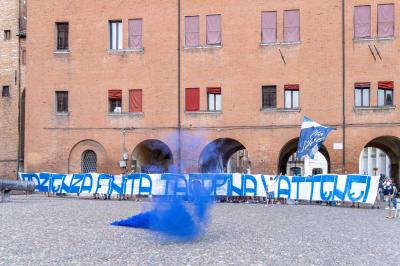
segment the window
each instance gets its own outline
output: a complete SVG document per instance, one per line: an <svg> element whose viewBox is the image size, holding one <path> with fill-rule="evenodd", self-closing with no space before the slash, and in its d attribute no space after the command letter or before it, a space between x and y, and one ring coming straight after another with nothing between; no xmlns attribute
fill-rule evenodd
<svg viewBox="0 0 400 266"><path fill-rule="evenodd" d="M355 86L355 107L366 107L370 106L370 83L368 82L364 82L360 83L356 83Z"/></svg>
<svg viewBox="0 0 400 266"><path fill-rule="evenodd" d="M378 37L390 37L394 36L394 4L382 4L378 5Z"/></svg>
<svg viewBox="0 0 400 266"><path fill-rule="evenodd" d="M199 97L199 88L186 88L185 95L185 101L186 105L185 107L185 111L190 112L200 111L199 103L200 102Z"/></svg>
<svg viewBox="0 0 400 266"><path fill-rule="evenodd" d="M2 97L10 97L10 92L8 84L7 86L3 86L2 89Z"/></svg>
<svg viewBox="0 0 400 266"><path fill-rule="evenodd" d="M87 150L82 153L81 164L81 169L82 173L93 173L97 172L97 156L95 152L91 150Z"/></svg>
<svg viewBox="0 0 400 266"><path fill-rule="evenodd" d="M133 19L128 21L128 30L129 34L128 39L128 45L129 49L141 49L143 48L142 37L142 23L143 25L142 19Z"/></svg>
<svg viewBox="0 0 400 266"><path fill-rule="evenodd" d="M7 41L11 39L11 31L9 30L5 30L4 33L4 40Z"/></svg>
<svg viewBox="0 0 400 266"><path fill-rule="evenodd" d="M56 23L57 33L57 50L63 51L69 49L69 23L65 22L61 23Z"/></svg>
<svg viewBox="0 0 400 266"><path fill-rule="evenodd" d="M284 86L285 92L285 109L299 109L299 85L295 84L291 84L293 85L286 85Z"/></svg>
<svg viewBox="0 0 400 266"><path fill-rule="evenodd" d="M207 33L206 37L207 41L207 45L220 45L222 44L221 27L221 15L207 15L206 18L206 23Z"/></svg>
<svg viewBox="0 0 400 266"><path fill-rule="evenodd" d="M300 11L298 10L287 10L285 11L284 12L284 42L299 42L300 40Z"/></svg>
<svg viewBox="0 0 400 266"><path fill-rule="evenodd" d="M277 24L277 12L275 11L271 11L269 12L262 12L262 19L261 17L262 22L261 43L266 44L271 43L275 43L277 40L277 28L276 30Z"/></svg>
<svg viewBox="0 0 400 266"><path fill-rule="evenodd" d="M313 168L312 173L313 176L323 174L323 169L321 168Z"/></svg>
<svg viewBox="0 0 400 266"><path fill-rule="evenodd" d="M110 49L113 50L119 50L123 49L123 42L122 25L122 21L110 21L109 23L109 27L110 37L109 35L110 43Z"/></svg>
<svg viewBox="0 0 400 266"><path fill-rule="evenodd" d="M208 106L207 110L210 111L214 112L216 111L220 111L222 110L222 106L221 88L208 88L207 90Z"/></svg>
<svg viewBox="0 0 400 266"><path fill-rule="evenodd" d="M132 89L134 90L129 90L129 112L142 112L142 90L140 89Z"/></svg>
<svg viewBox="0 0 400 266"><path fill-rule="evenodd" d="M200 46L199 24L199 16L186 16L185 19L185 47L196 47Z"/></svg>
<svg viewBox="0 0 400 266"><path fill-rule="evenodd" d="M299 167L291 167L290 170L290 175L293 176L301 176L302 169Z"/></svg>
<svg viewBox="0 0 400 266"><path fill-rule="evenodd" d="M56 112L59 113L68 113L68 91L56 91Z"/></svg>
<svg viewBox="0 0 400 266"><path fill-rule="evenodd" d="M108 91L109 107L109 112L112 113L121 113L122 111L122 90L110 90Z"/></svg>
<svg viewBox="0 0 400 266"><path fill-rule="evenodd" d="M371 36L371 7L369 6L355 6L354 9L354 38L370 38Z"/></svg>
<svg viewBox="0 0 400 266"><path fill-rule="evenodd" d="M262 89L262 107L263 109L270 108L276 108L276 86L263 86Z"/></svg>
<svg viewBox="0 0 400 266"><path fill-rule="evenodd" d="M385 82L378 82L378 106L393 106L393 94L394 82L392 81L387 81Z"/></svg>

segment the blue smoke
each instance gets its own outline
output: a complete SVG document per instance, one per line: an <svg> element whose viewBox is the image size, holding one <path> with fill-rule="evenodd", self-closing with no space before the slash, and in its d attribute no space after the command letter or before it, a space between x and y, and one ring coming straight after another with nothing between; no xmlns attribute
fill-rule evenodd
<svg viewBox="0 0 400 266"><path fill-rule="evenodd" d="M124 220L113 222L112 225L146 229L160 234L169 240L192 241L204 235L210 218L209 211L212 204L212 199L206 191L211 191L204 188L202 184L198 179L191 182L192 193L190 197L190 202L185 202L182 197L176 195L167 195L154 201L153 205L150 211L143 212Z"/></svg>

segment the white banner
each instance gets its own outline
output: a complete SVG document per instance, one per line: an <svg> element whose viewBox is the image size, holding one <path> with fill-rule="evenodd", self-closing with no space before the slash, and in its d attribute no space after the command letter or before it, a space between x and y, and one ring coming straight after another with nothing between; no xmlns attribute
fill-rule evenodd
<svg viewBox="0 0 400 266"><path fill-rule="evenodd" d="M69 174L37 173L19 173L20 180L36 182L36 191L41 192L76 194L75 193L122 195L180 195L187 196L191 194L191 185L194 180L200 181L211 196L253 196L266 197L268 192L276 198L286 198L294 200L323 201L337 201L356 202L373 204L377 196L379 177L374 177L363 175L318 175L310 177L299 177L238 174L189 174L185 175L171 174L145 174L113 175L92 173L88 174Z"/></svg>

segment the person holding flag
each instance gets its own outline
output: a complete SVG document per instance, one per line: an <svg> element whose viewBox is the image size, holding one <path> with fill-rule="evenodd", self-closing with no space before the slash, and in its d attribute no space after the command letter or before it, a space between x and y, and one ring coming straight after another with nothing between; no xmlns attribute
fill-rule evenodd
<svg viewBox="0 0 400 266"><path fill-rule="evenodd" d="M299 142L298 144L298 148L295 156L299 159L306 157L312 159L314 159L315 154L320 148L322 144L326 139L328 135L334 128L327 127L319 124L309 118L305 116L302 124Z"/></svg>

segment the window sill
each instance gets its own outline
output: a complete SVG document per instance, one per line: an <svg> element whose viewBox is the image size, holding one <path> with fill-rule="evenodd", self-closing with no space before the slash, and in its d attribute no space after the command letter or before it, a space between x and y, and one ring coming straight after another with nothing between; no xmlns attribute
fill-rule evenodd
<svg viewBox="0 0 400 266"><path fill-rule="evenodd" d="M380 41L394 40L395 38L395 36L390 36L388 37L376 37L360 38L353 38L353 42L357 43L362 42Z"/></svg>
<svg viewBox="0 0 400 266"><path fill-rule="evenodd" d="M70 50L56 50L52 53L57 54L70 54Z"/></svg>
<svg viewBox="0 0 400 266"><path fill-rule="evenodd" d="M218 45L208 45L200 46L202 45L198 46L188 47L184 47L184 50L189 50L204 49L218 49L222 48L222 44Z"/></svg>
<svg viewBox="0 0 400 266"><path fill-rule="evenodd" d="M56 112L55 115L58 116L62 117L66 117L70 115L70 112Z"/></svg>
<svg viewBox="0 0 400 266"><path fill-rule="evenodd" d="M144 116L144 112L108 112L108 116L116 117L127 116Z"/></svg>
<svg viewBox="0 0 400 266"><path fill-rule="evenodd" d="M384 111L391 111L396 109L396 106L373 106L359 107L353 106L353 108L354 112L371 111L375 112Z"/></svg>
<svg viewBox="0 0 400 266"><path fill-rule="evenodd" d="M283 45L284 46L289 45L287 46L294 45L300 45L301 43L301 41L297 41L295 42L282 42L266 43L260 43L261 48L262 47L275 46Z"/></svg>
<svg viewBox="0 0 400 266"><path fill-rule="evenodd" d="M262 108L260 111L264 113L281 112L301 112L301 108Z"/></svg>
<svg viewBox="0 0 400 266"><path fill-rule="evenodd" d="M110 54L121 54L136 53L140 53L138 54L144 53L144 48L140 48L142 49L121 49L115 50L109 49L106 51Z"/></svg>
<svg viewBox="0 0 400 266"><path fill-rule="evenodd" d="M190 115L221 115L222 113L222 111L185 111L185 114Z"/></svg>

